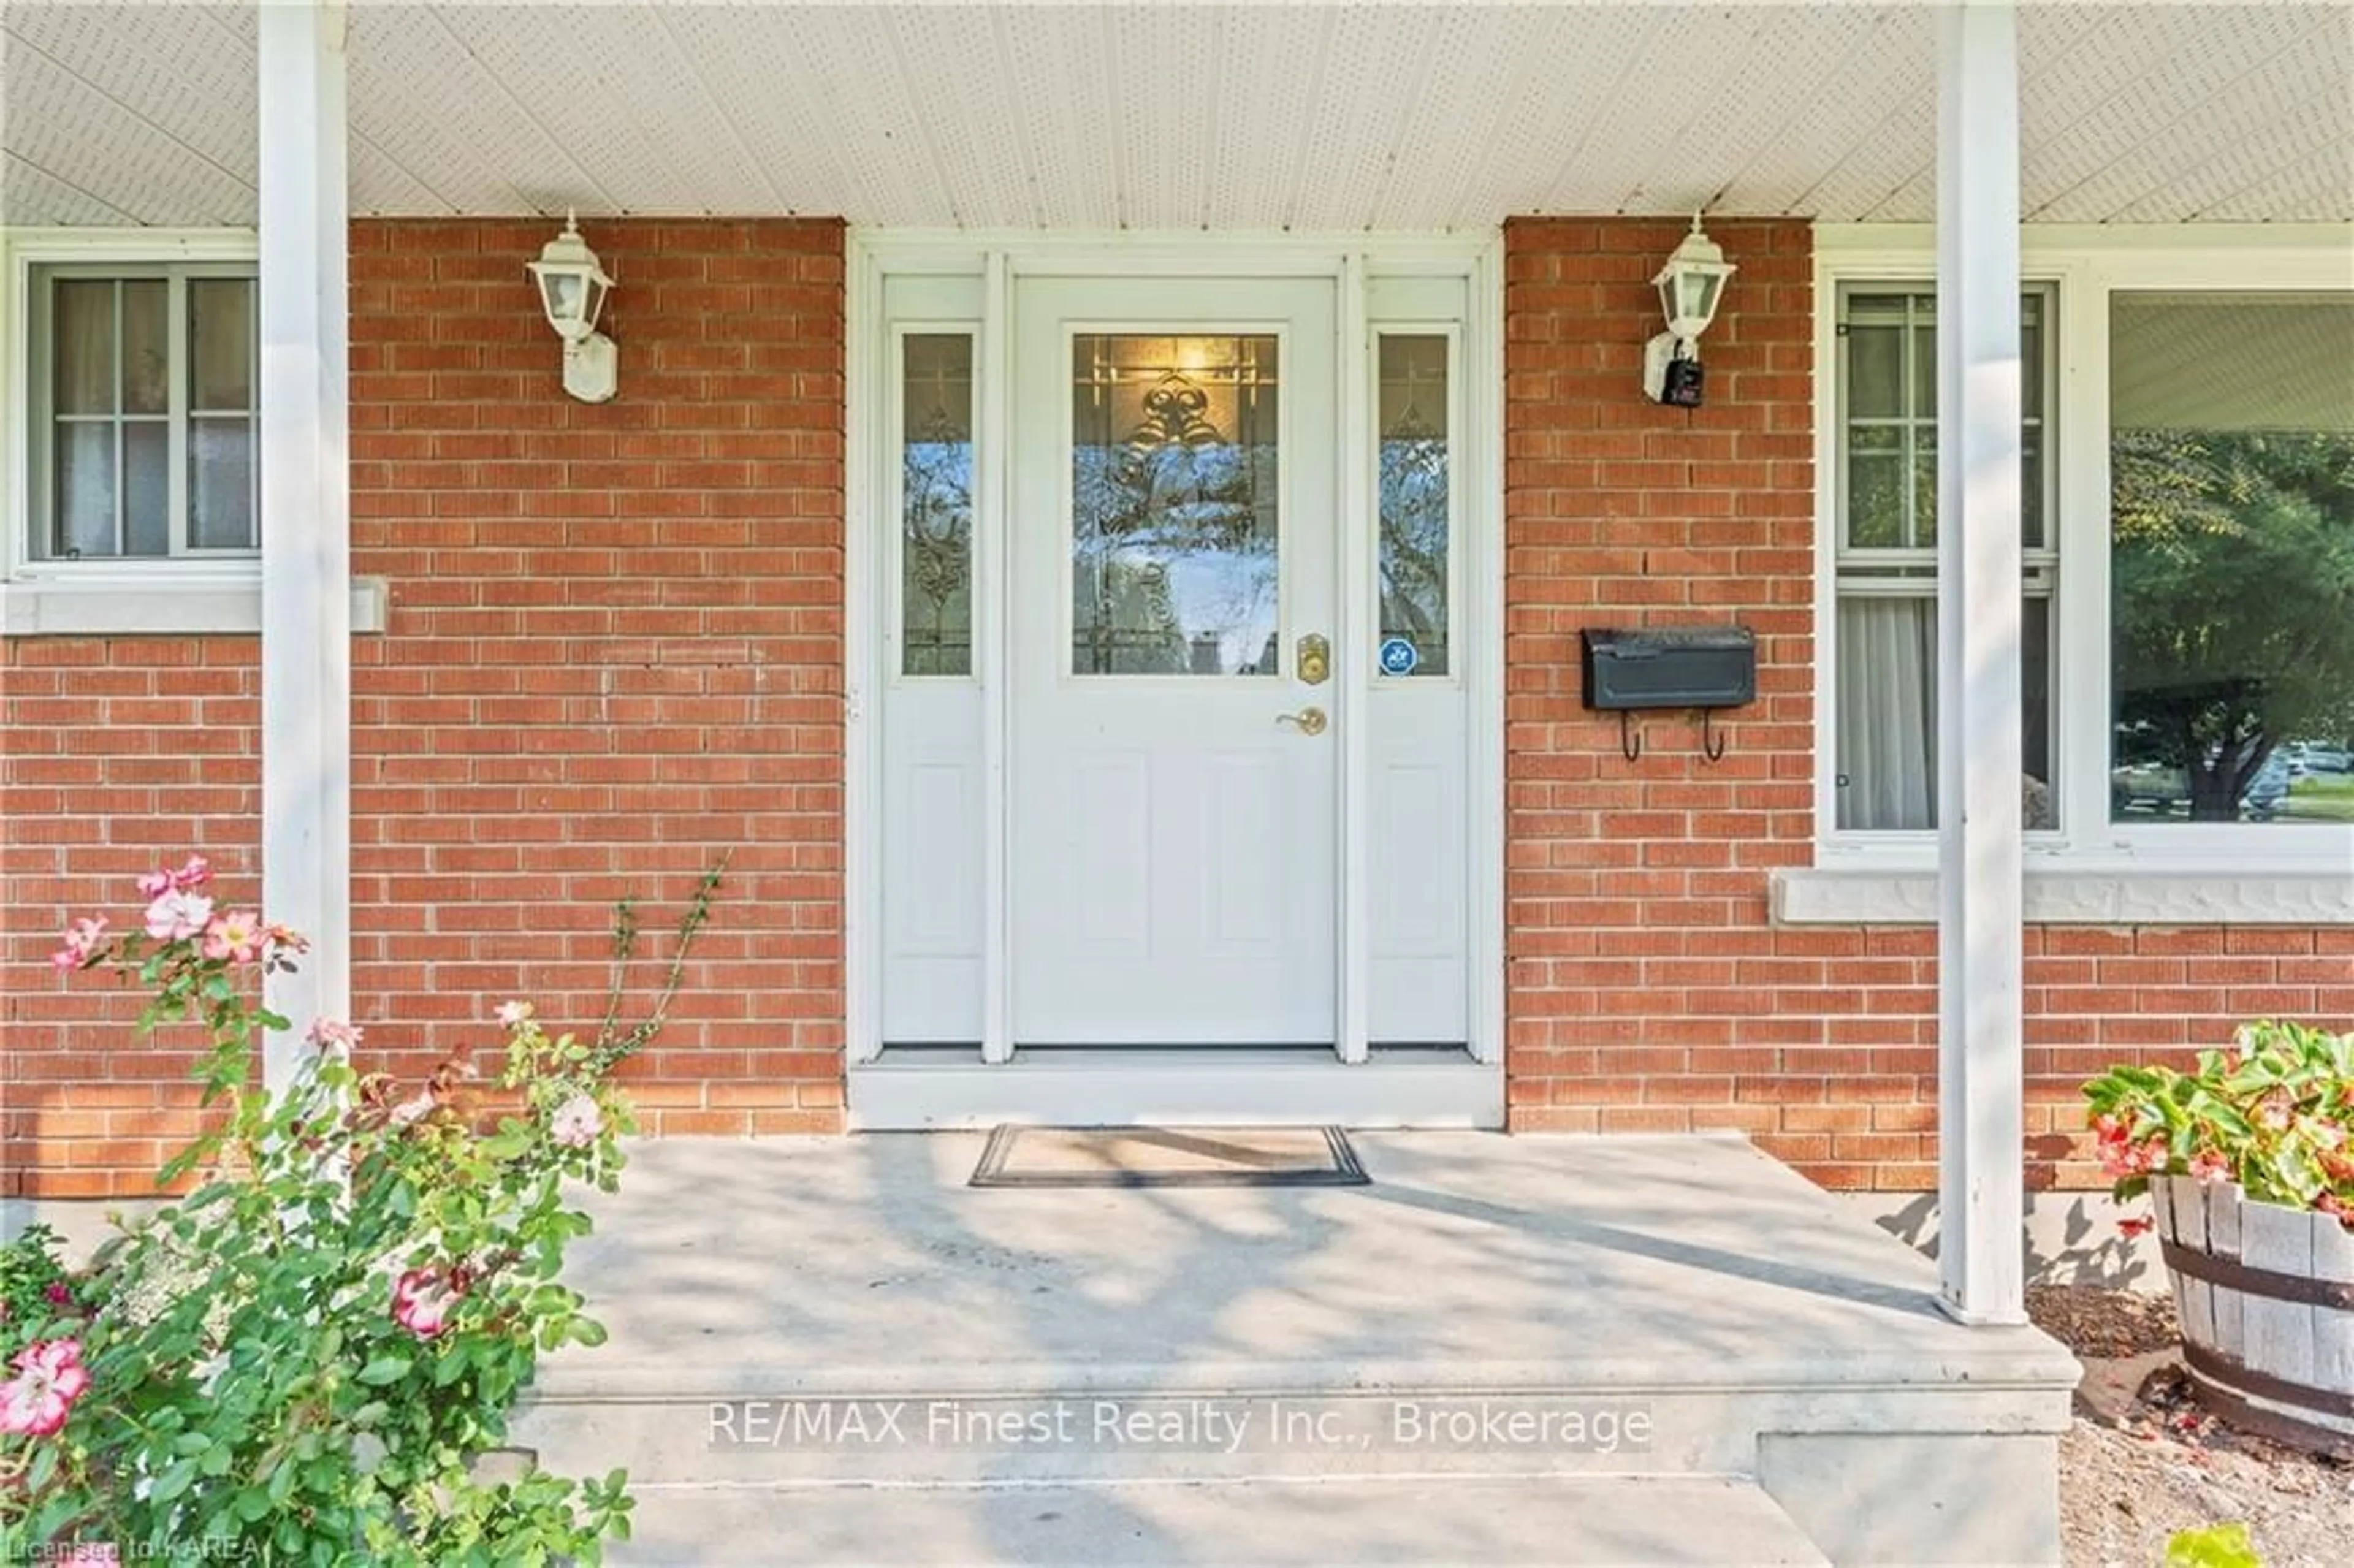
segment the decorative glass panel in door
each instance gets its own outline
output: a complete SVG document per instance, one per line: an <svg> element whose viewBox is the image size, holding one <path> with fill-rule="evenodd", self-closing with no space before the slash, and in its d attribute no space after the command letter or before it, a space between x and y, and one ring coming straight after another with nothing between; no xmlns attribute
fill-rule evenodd
<svg viewBox="0 0 2354 1568"><path fill-rule="evenodd" d="M902 340L901 437L902 673L907 675L967 675L971 673L973 513L973 336L969 333L907 334Z"/></svg>
<svg viewBox="0 0 2354 1568"><path fill-rule="evenodd" d="M1279 560L1278 444L1279 340L1274 335L1149 335L1080 334L1073 338L1071 482L1074 673L1275 675L1282 664L1277 632Z"/></svg>
<svg viewBox="0 0 2354 1568"><path fill-rule="evenodd" d="M1380 620L1384 675L1445 676L1450 671L1448 607L1451 497L1449 468L1449 340L1445 334L1383 333L1378 336L1378 496ZM1411 657L1396 659L1392 651L1402 643Z"/></svg>

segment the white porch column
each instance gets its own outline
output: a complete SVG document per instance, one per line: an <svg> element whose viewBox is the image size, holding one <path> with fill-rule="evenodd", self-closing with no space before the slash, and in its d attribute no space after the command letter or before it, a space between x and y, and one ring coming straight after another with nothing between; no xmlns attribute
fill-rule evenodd
<svg viewBox="0 0 2354 1568"><path fill-rule="evenodd" d="M263 907L267 917L303 931L314 944L296 972L270 977L266 1000L292 1024L265 1050L265 1077L273 1086L286 1082L313 1018L349 1018L350 636L345 17L341 0L264 0L259 6L259 304L260 345L261 760Z"/></svg>
<svg viewBox="0 0 2354 1568"><path fill-rule="evenodd" d="M1939 514L1940 1260L1943 1306L1966 1323L2023 1322L2020 370L2018 69L2015 13L2007 3L1946 6L1939 15L1937 295Z"/></svg>

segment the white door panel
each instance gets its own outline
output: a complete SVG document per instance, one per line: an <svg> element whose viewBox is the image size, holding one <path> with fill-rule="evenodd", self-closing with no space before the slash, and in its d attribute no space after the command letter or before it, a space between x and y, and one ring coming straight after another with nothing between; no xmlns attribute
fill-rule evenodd
<svg viewBox="0 0 2354 1568"><path fill-rule="evenodd" d="M1013 434L1012 895L1014 1038L1019 1044L1331 1044L1336 1022L1337 705L1334 684L1300 678L1299 640L1335 630L1335 295L1330 280L1038 279L1016 284ZM1326 726L1283 722L1315 705Z"/></svg>
<svg viewBox="0 0 2354 1568"><path fill-rule="evenodd" d="M984 948L989 920L986 895L985 721L972 641L977 563L973 553L976 355L983 302L978 280L899 276L886 285L878 381L886 389L877 422L882 453L872 565L879 587L881 763L875 787L884 828L876 837L882 888L877 1016L882 1040L896 1044L965 1044L978 1039L984 1001Z"/></svg>

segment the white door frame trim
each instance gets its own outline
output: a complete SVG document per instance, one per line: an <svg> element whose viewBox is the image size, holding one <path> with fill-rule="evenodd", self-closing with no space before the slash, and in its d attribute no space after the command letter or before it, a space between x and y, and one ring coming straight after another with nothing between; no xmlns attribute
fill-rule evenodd
<svg viewBox="0 0 2354 1568"><path fill-rule="evenodd" d="M1006 761L1010 744L1008 604L1011 363L1008 332L1014 280L1031 276L1193 274L1331 278L1337 286L1342 450L1364 450L1372 420L1363 288L1369 276L1460 276L1468 286L1464 361L1469 387L1461 520L1462 578L1479 627L1470 646L1466 796L1470 815L1469 1044L1474 1060L1501 1072L1504 1024L1502 233L1439 236L955 233L854 229L846 241L844 682L844 957L847 1062L872 1063L883 1053L882 806L883 559L883 401L892 388L877 347L885 341L882 282L889 274L955 274L983 279L984 313L980 335L976 518L975 670L984 691L983 1062L1012 1060ZM1341 760L1342 848L1337 1044L1343 1062L1367 1060L1369 937L1365 915L1370 761L1362 742L1345 746ZM1370 675L1352 663L1338 673L1345 736L1357 731L1369 700ZM1370 477L1346 461L1338 475L1344 509L1368 504ZM1362 636L1371 608L1344 591L1341 634ZM1369 540L1343 541L1342 570L1354 574L1368 564Z"/></svg>
<svg viewBox="0 0 2354 1568"><path fill-rule="evenodd" d="M1010 1063L1013 1057L1011 842L1013 830L1010 753L1012 738L1012 463L1010 458L1013 376L1012 340L1013 279L1005 253L992 250L984 258L984 300L980 341L976 464L980 493L975 515L977 675L981 678L982 701L984 869L983 884L981 1060L991 1066Z"/></svg>
<svg viewBox="0 0 2354 1568"><path fill-rule="evenodd" d="M1337 528L1334 646L1360 653L1338 662L1332 696L1340 716L1338 886L1336 938L1338 967L1334 1016L1336 1053L1345 1064L1363 1065L1369 1057L1371 1001L1370 872L1371 676L1363 651L1373 645L1367 639L1375 541L1367 529ZM1369 454L1373 452L1374 418L1365 291L1366 259L1354 251L1342 257L1335 291L1335 338L1339 374L1336 411L1340 440L1334 494L1342 519L1370 516L1373 501Z"/></svg>

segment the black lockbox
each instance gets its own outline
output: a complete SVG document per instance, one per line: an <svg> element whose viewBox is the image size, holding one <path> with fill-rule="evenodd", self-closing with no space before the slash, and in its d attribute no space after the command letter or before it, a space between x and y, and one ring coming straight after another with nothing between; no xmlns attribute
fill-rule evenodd
<svg viewBox="0 0 2354 1568"><path fill-rule="evenodd" d="M1744 705L1756 698L1756 657L1755 633L1745 628L1734 626L1686 626L1627 629L1587 629L1581 631L1585 706L1597 710L1720 708Z"/></svg>

